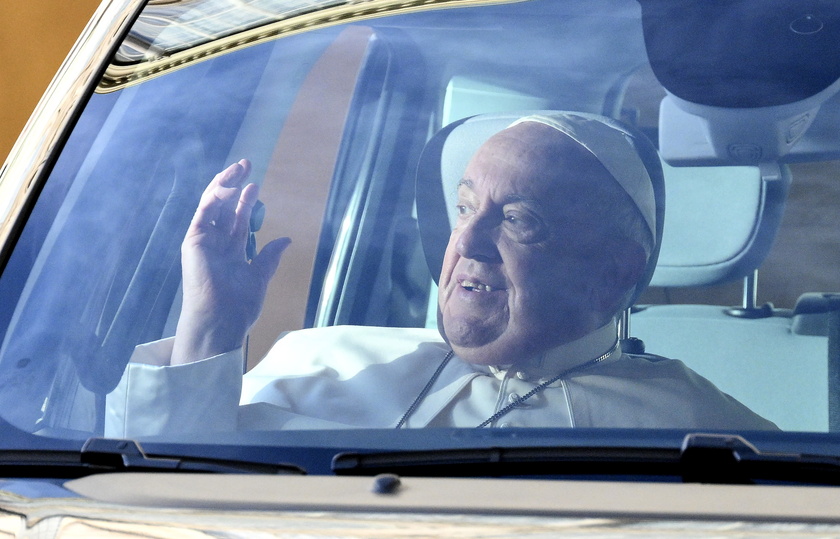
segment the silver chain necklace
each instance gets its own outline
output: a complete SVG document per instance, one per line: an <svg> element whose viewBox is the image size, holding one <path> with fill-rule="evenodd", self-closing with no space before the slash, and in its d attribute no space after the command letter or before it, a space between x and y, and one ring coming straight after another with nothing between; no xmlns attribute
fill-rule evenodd
<svg viewBox="0 0 840 539"><path fill-rule="evenodd" d="M546 389L551 384L568 375L595 365L603 361L619 348L619 340L617 339L614 345L605 353L585 363L566 369L553 377L540 383L528 392L516 398L506 406L495 413L474 428L482 428L493 423L530 398ZM398 422L395 428L400 429L414 412L430 391L432 387L454 355L451 349L446 355L429 380Z"/></svg>

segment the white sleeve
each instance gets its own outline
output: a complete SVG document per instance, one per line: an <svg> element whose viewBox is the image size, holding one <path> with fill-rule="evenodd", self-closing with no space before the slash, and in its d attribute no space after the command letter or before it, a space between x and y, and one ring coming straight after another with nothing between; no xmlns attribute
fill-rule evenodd
<svg viewBox="0 0 840 539"><path fill-rule="evenodd" d="M119 438L165 434L180 434L192 432L235 431L237 426L237 415L242 383L242 349L237 350L185 365L169 366L173 338L137 346L117 388L106 397L105 436Z"/></svg>

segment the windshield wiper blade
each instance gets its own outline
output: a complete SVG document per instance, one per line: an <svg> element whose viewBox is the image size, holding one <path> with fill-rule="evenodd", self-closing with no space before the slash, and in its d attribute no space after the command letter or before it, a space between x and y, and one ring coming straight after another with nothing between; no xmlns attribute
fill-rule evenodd
<svg viewBox="0 0 840 539"><path fill-rule="evenodd" d="M340 475L372 475L387 473L408 476L453 477L500 476L668 476L679 475L679 449L612 447L552 447L498 447L389 452L385 453L342 453L335 456L332 463L333 472Z"/></svg>
<svg viewBox="0 0 840 539"><path fill-rule="evenodd" d="M613 479L621 477L650 480L667 480L695 483L754 484L758 483L840 485L840 459L829 456L760 452L741 436L712 434L688 434L680 448L590 447L500 447L389 452L385 453L342 453L334 456L332 469L338 475L371 475L389 473L406 476L453 477L501 477L524 476L578 479Z"/></svg>
<svg viewBox="0 0 840 539"><path fill-rule="evenodd" d="M307 472L299 466L284 463L272 464L233 460L176 455L147 455L136 441L119 439L91 438L84 445L80 451L56 450L0 450L0 477L52 478L76 478L99 473L126 472L224 473L229 474L289 474L302 475Z"/></svg>

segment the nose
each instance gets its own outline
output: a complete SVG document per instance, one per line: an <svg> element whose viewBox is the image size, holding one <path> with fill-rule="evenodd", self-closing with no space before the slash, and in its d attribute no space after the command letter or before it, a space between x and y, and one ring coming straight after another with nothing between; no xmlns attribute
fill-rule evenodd
<svg viewBox="0 0 840 539"><path fill-rule="evenodd" d="M483 262L498 262L501 258L496 244L497 228L487 217L475 215L472 218L462 223L453 233L459 234L456 243L457 252L462 257Z"/></svg>

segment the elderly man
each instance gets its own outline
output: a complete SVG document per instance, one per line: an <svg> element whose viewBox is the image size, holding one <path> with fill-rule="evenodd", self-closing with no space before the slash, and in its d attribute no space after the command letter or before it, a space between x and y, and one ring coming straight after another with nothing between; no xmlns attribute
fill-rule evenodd
<svg viewBox="0 0 840 539"><path fill-rule="evenodd" d="M644 272L654 244L656 216L649 176L634 148L614 125L586 115L562 113L524 118L490 138L472 158L458 185L457 219L442 264L439 293L439 334L423 329L342 327L302 330L285 335L257 367L242 377L242 341L259 314L267 285L289 240L271 241L250 264L243 259L250 210L257 198L257 186L245 184L250 165L243 160L220 173L207 187L183 244L184 302L175 338L138 347L118 388L108 398L106 434L124 436L209 430L368 427L607 427L761 429L774 427L679 362L621 354L615 321Z"/></svg>

